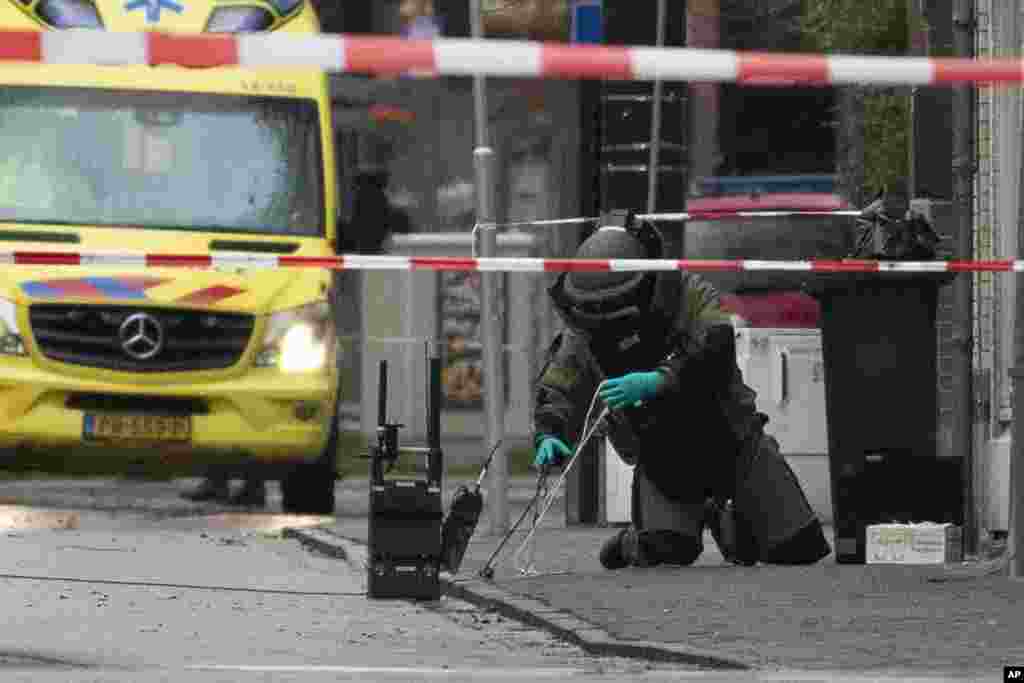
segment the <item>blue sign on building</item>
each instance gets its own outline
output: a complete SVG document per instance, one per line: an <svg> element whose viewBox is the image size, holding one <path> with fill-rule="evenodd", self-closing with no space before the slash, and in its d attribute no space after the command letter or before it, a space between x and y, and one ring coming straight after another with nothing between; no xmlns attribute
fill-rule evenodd
<svg viewBox="0 0 1024 683"><path fill-rule="evenodd" d="M572 0L571 7L571 43L603 43L603 35L602 0Z"/></svg>

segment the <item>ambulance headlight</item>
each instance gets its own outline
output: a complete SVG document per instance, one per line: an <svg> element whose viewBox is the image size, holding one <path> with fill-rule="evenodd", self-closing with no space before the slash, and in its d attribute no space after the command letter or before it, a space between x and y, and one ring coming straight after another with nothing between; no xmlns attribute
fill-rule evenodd
<svg viewBox="0 0 1024 683"><path fill-rule="evenodd" d="M215 8L208 21L205 31L212 33L240 33L266 31L274 24L275 19L272 13L265 8L254 6L239 5Z"/></svg>
<svg viewBox="0 0 1024 683"><path fill-rule="evenodd" d="M323 340L318 340L314 328L305 324L299 324L289 328L281 342L280 369L286 372L305 372L318 370L323 367L326 359L326 346Z"/></svg>
<svg viewBox="0 0 1024 683"><path fill-rule="evenodd" d="M35 13L42 21L56 29L103 29L103 24L96 7L90 0L41 0L35 8Z"/></svg>
<svg viewBox="0 0 1024 683"><path fill-rule="evenodd" d="M254 362L256 367L276 367L285 372L311 372L323 369L327 361L329 344L333 330L333 322L327 302L323 301L274 313L268 319L263 342Z"/></svg>
<svg viewBox="0 0 1024 683"><path fill-rule="evenodd" d="M23 356L28 355L18 329L16 315L16 308L13 302L0 298L0 355Z"/></svg>

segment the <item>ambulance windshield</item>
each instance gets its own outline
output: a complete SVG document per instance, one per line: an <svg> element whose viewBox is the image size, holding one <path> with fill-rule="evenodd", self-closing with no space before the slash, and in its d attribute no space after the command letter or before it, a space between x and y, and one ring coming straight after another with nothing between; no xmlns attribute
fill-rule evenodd
<svg viewBox="0 0 1024 683"><path fill-rule="evenodd" d="M277 234L292 236L324 235L323 174L318 113L313 100L188 93L169 93L47 87L3 87L0 100L0 222Z"/></svg>

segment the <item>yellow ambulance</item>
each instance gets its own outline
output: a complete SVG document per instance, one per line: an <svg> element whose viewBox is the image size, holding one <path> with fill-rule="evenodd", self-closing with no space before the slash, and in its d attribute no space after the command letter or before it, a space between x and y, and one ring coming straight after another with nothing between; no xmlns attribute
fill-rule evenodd
<svg viewBox="0 0 1024 683"><path fill-rule="evenodd" d="M257 466L281 482L286 511L304 513L333 513L338 432L339 378L331 272L318 269L205 269L96 266L39 267L0 264L0 454L22 448L74 447L73 452L143 452L201 467L211 464L239 467L237 476ZM3 63L0 70L0 250L335 256L335 161L327 80L320 70L102 66ZM0 26L17 29L194 32L319 31L319 19L305 0L0 0Z"/></svg>

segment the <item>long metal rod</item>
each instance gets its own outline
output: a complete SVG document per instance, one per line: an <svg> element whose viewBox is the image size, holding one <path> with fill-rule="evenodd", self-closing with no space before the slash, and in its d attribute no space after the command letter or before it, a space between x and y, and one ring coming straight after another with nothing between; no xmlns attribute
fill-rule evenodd
<svg viewBox="0 0 1024 683"><path fill-rule="evenodd" d="M1017 277L1014 290L1014 334L1013 338L1014 354L1014 366L1010 373L1012 384L1012 435L1009 480L1009 521L1007 554L1008 558L1009 576L1014 579L1024 579L1024 277ZM1024 258L1024 171L1024 154L1018 162L1018 188L1017 259ZM1024 131L1024 114L1018 120L1018 136Z"/></svg>
<svg viewBox="0 0 1024 683"><path fill-rule="evenodd" d="M514 554L512 558L518 558L532 538L535 532L577 459L583 451L587 443L598 427L608 414L608 408L604 407L596 420L590 423L590 417L598 396L596 391L584 420L584 434L558 480L554 492L547 488L545 481L547 474L542 472L534 495L513 526L508 530L479 573L484 578L489 580L493 578L495 561L507 542L525 519L527 515L532 509L535 513L534 525L526 538ZM538 507L542 496L546 496L543 513Z"/></svg>
<svg viewBox="0 0 1024 683"><path fill-rule="evenodd" d="M488 118L485 77L477 73L474 77L474 108L476 148L484 148L488 146ZM480 0L471 0L470 6L471 12L471 22L472 36L476 39L482 38L483 32L483 24ZM478 190L477 197L481 196Z"/></svg>
<svg viewBox="0 0 1024 683"><path fill-rule="evenodd" d="M498 545L489 557L484 566L477 574L488 581L494 577L494 563L500 553L515 532L528 515L536 506L544 492L539 486L533 496L521 513L514 525L504 533L502 538Z"/></svg>
<svg viewBox="0 0 1024 683"><path fill-rule="evenodd" d="M659 77L653 82L651 131L649 153L647 211L652 214L656 209L658 190L659 170L661 141L662 97L663 86L662 81ZM666 29L666 0L658 0L657 11L656 43L659 48L664 46Z"/></svg>
<svg viewBox="0 0 1024 683"><path fill-rule="evenodd" d="M534 538L536 532L553 503L577 460L584 451L587 444L609 412L609 408L605 406L599 415L583 434L572 456L564 468L557 480L554 487L549 490L530 530L513 556L513 561L520 565L521 572L525 569L519 559Z"/></svg>
<svg viewBox="0 0 1024 683"><path fill-rule="evenodd" d="M506 452L504 448L504 392L501 310L498 299L500 273L483 272L481 276L481 339L482 343L484 406L486 415L483 444L497 444L492 467L489 472L490 481L488 503L491 533L504 533L509 524ZM474 75L474 94L476 147L474 151L474 163L476 178L477 225L474 229L474 254L484 258L497 256L497 228L495 221L494 151L488 144L488 109L484 76ZM483 37L483 20L480 0L470 0L472 35L477 39Z"/></svg>

